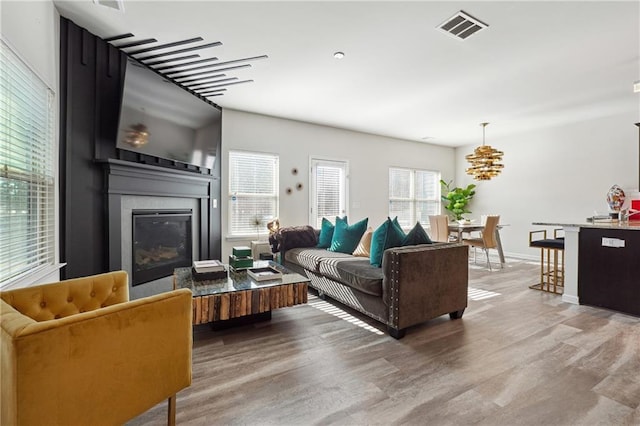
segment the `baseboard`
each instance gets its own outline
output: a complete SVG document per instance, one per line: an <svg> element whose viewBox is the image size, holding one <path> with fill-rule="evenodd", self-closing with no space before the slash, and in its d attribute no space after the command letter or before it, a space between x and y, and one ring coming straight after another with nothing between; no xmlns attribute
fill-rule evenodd
<svg viewBox="0 0 640 426"><path fill-rule="evenodd" d="M531 261L540 262L540 255L528 255L520 253L512 252L504 252L505 260L508 262L509 259L526 261ZM491 249L489 252L489 256L492 261L497 261L498 257L498 251ZM484 258L485 255L479 250L477 254ZM471 253L473 249L471 247L470 252ZM469 254L472 256L474 254Z"/></svg>
<svg viewBox="0 0 640 426"><path fill-rule="evenodd" d="M579 298L578 296L563 294L562 297L562 301L567 303L579 305Z"/></svg>
<svg viewBox="0 0 640 426"><path fill-rule="evenodd" d="M535 255L531 255L519 253L511 252L506 252L504 253L506 258L512 258L521 260L534 261L538 261L539 263L540 258L539 254Z"/></svg>

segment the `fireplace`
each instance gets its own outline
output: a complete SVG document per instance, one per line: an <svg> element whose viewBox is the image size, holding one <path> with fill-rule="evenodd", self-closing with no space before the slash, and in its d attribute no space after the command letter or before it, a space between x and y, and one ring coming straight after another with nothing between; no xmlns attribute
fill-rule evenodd
<svg viewBox="0 0 640 426"><path fill-rule="evenodd" d="M135 299L169 291L173 288L171 276L175 267L191 266L193 259L220 259L220 236L218 200L211 195L219 193L219 180L212 176L167 169L151 165L112 159L104 161L107 176L107 210L108 266L109 270L126 270L130 277L130 298ZM186 261L165 267L163 272L150 277L145 272L149 263L143 264L145 268L135 264L135 241L140 239L133 223L141 219L137 216L150 216L153 220L166 213L170 214L173 219L183 215L185 230Z"/></svg>
<svg viewBox="0 0 640 426"><path fill-rule="evenodd" d="M174 268L192 266L192 210L145 210L132 210L133 245L132 250L132 286L138 285L164 277L172 275Z"/></svg>

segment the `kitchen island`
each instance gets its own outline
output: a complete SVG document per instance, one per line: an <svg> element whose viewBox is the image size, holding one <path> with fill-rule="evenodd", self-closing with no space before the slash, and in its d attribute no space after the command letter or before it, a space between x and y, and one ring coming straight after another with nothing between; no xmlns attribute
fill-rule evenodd
<svg viewBox="0 0 640 426"><path fill-rule="evenodd" d="M633 315L640 316L640 221L619 222L615 221L589 223L555 222L534 222L533 225L560 227L565 231L565 261L563 302L602 307Z"/></svg>

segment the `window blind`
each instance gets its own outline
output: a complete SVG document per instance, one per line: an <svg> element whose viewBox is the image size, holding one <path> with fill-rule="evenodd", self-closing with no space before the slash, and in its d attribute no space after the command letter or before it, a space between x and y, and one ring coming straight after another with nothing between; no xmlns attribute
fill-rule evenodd
<svg viewBox="0 0 640 426"><path fill-rule="evenodd" d="M412 197L413 191L412 170L406 169L399 169L391 168L389 171L389 217L393 218L397 217L400 224L403 228L407 228L413 225L413 206Z"/></svg>
<svg viewBox="0 0 640 426"><path fill-rule="evenodd" d="M414 171L415 191L414 189L415 198L415 216L412 221L412 226L417 220L422 224L428 224L428 215L436 215L440 214L440 174L432 171L416 170Z"/></svg>
<svg viewBox="0 0 640 426"><path fill-rule="evenodd" d="M277 155L237 151L230 151L229 156L229 231L231 236L245 236L266 234L266 223L272 219L278 217L278 186L279 160Z"/></svg>
<svg viewBox="0 0 640 426"><path fill-rule="evenodd" d="M47 85L1 40L0 57L0 255L0 285L44 265L53 265L55 252L55 144L53 130L53 109L54 95Z"/></svg>
<svg viewBox="0 0 640 426"><path fill-rule="evenodd" d="M343 161L334 161L313 159L311 164L312 172L312 202L310 224L316 228L320 228L322 223L322 218L325 217L333 223L335 216L343 216L347 214L346 209L346 185L347 163Z"/></svg>
<svg viewBox="0 0 640 426"><path fill-rule="evenodd" d="M423 225L428 223L428 215L440 214L440 195L439 188L440 173L435 171L395 168L389 168L389 217L398 217L398 221L403 228L412 228L418 220Z"/></svg>

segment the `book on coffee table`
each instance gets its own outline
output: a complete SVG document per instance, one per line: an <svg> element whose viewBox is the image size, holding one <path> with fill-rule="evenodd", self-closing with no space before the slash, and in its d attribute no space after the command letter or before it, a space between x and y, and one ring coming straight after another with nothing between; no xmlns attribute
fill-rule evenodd
<svg viewBox="0 0 640 426"><path fill-rule="evenodd" d="M196 270L192 268L192 276L193 280L197 282L210 281L215 281L226 280L228 277L228 273L226 270L210 272L206 272L200 273L196 272Z"/></svg>
<svg viewBox="0 0 640 426"><path fill-rule="evenodd" d="M224 264L218 260L203 260L199 261L193 261L193 269L198 273L220 272L225 270Z"/></svg>
<svg viewBox="0 0 640 426"><path fill-rule="evenodd" d="M274 268L270 267L262 267L260 268L249 268L247 271L248 275L258 282L262 281L278 279L282 278L282 273Z"/></svg>

